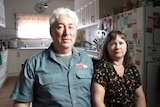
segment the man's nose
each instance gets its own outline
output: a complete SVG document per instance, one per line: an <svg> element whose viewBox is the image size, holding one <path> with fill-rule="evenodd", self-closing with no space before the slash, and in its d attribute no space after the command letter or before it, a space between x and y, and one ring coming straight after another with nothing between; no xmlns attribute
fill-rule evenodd
<svg viewBox="0 0 160 107"><path fill-rule="evenodd" d="M68 27L64 27L64 34L67 35L69 34L69 28Z"/></svg>

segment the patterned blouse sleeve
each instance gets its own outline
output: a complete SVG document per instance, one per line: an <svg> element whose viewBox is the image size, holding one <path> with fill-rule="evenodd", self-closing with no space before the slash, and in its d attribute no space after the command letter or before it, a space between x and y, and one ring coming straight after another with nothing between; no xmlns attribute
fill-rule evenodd
<svg viewBox="0 0 160 107"><path fill-rule="evenodd" d="M135 78L136 82L135 80L136 84L136 89L140 87L139 86L141 85L141 80L140 73L136 66L134 64L133 67L132 67L134 72Z"/></svg>
<svg viewBox="0 0 160 107"><path fill-rule="evenodd" d="M93 78L95 80L100 84L106 89L107 85L107 79L108 81L107 77L106 68L107 70L106 65L107 64L103 61L99 61L95 66Z"/></svg>

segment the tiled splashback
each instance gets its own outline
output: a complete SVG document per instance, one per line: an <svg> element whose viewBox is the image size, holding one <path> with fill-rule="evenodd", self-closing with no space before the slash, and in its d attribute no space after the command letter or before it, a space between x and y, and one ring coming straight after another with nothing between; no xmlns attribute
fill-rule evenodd
<svg viewBox="0 0 160 107"><path fill-rule="evenodd" d="M77 42L80 42L82 43L83 41L83 44L79 44L79 46L78 43L76 44L80 47L82 47L86 49L93 50L99 50L101 47L103 43L103 41L106 37L107 36L107 32L104 30L99 29L98 26L99 25L93 25L95 26L91 26L78 30L78 36L77 34L79 41L77 39Z"/></svg>
<svg viewBox="0 0 160 107"><path fill-rule="evenodd" d="M93 41L95 38L95 33L97 29L97 25L89 27L83 29L79 29L78 31L76 44L75 45L79 47L90 48L91 48L92 45L93 47L94 42Z"/></svg>
<svg viewBox="0 0 160 107"><path fill-rule="evenodd" d="M51 39L43 39L41 40L19 40L18 43L18 47L46 47L50 46L50 45L52 41Z"/></svg>
<svg viewBox="0 0 160 107"><path fill-rule="evenodd" d="M36 47L43 46L48 47L52 41L52 39L36 39L38 40L35 39L33 40L18 40L18 44L17 42L18 46L18 48L26 46L31 47ZM12 39L16 39L16 31L13 29L0 29L0 40L2 40L8 42L7 44L9 44L9 40Z"/></svg>

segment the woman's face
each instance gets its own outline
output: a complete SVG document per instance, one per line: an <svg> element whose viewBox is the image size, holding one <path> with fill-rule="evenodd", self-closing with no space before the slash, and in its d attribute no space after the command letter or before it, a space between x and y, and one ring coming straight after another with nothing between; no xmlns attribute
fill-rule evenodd
<svg viewBox="0 0 160 107"><path fill-rule="evenodd" d="M52 24L51 31L51 36L54 42L54 46L60 48L58 49L63 49L72 48L72 47L74 44L76 39L76 35L77 31L75 22L71 17L64 15L60 15L53 25Z"/></svg>
<svg viewBox="0 0 160 107"><path fill-rule="evenodd" d="M122 58L124 58L125 55L127 50L127 45L124 39L121 38L120 35L117 35L116 38L110 41L107 46L108 52L110 57L114 62L114 60L118 60Z"/></svg>

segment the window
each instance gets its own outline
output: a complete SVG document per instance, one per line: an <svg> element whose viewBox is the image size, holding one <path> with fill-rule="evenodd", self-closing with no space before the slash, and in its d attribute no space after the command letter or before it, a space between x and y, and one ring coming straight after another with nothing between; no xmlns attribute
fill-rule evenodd
<svg viewBox="0 0 160 107"><path fill-rule="evenodd" d="M49 15L35 14L16 14L16 22L17 34L17 38L24 39L46 39L50 38L49 23L49 17L50 17Z"/></svg>

